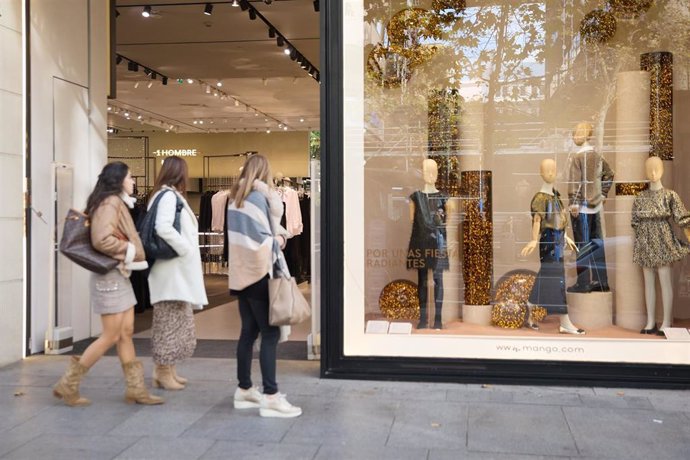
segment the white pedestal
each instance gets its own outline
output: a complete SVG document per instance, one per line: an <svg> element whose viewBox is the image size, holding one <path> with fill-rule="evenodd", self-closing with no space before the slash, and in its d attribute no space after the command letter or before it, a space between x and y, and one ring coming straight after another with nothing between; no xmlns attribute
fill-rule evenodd
<svg viewBox="0 0 690 460"><path fill-rule="evenodd" d="M590 293L567 293L568 310L568 314L573 324L579 328L589 331L612 326L613 310L613 292L594 292Z"/></svg>
<svg viewBox="0 0 690 460"><path fill-rule="evenodd" d="M491 326L491 314L493 306L491 305L463 305L462 309L463 321L466 323L487 326Z"/></svg>

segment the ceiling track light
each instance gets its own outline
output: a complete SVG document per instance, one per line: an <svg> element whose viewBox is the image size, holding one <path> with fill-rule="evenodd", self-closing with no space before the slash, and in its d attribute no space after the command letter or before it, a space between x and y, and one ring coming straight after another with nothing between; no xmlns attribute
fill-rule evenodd
<svg viewBox="0 0 690 460"><path fill-rule="evenodd" d="M213 8L213 4L209 3L206 3L204 10L204 14L209 16L212 15Z"/></svg>
<svg viewBox="0 0 690 460"><path fill-rule="evenodd" d="M168 77L162 77L162 85L167 86L168 82Z"/></svg>
<svg viewBox="0 0 690 460"><path fill-rule="evenodd" d="M221 81L218 81L216 84L217 87L222 87L223 85Z"/></svg>
<svg viewBox="0 0 690 460"><path fill-rule="evenodd" d="M268 32L269 38L275 38L276 36L276 31L275 29L271 27Z"/></svg>
<svg viewBox="0 0 690 460"><path fill-rule="evenodd" d="M273 0L263 0L266 5L271 5Z"/></svg>
<svg viewBox="0 0 690 460"><path fill-rule="evenodd" d="M319 0L314 0L313 3L313 7L315 12L319 12L320 10Z"/></svg>
<svg viewBox="0 0 690 460"><path fill-rule="evenodd" d="M284 49L284 54L289 55L293 54L291 53L293 52L291 47L289 47Z"/></svg>
<svg viewBox="0 0 690 460"><path fill-rule="evenodd" d="M143 17L148 18L151 16L152 9L151 6L145 6L141 14Z"/></svg>
<svg viewBox="0 0 690 460"><path fill-rule="evenodd" d="M276 43L278 47L283 47L285 43L284 39L282 36L278 35L276 38Z"/></svg>
<svg viewBox="0 0 690 460"><path fill-rule="evenodd" d="M230 6L235 7L239 7L240 5L240 4L238 0L233 0L232 5Z"/></svg>
<svg viewBox="0 0 690 460"><path fill-rule="evenodd" d="M249 10L249 16L250 20L256 20L257 14L256 16L256 12L253 8Z"/></svg>
<svg viewBox="0 0 690 460"><path fill-rule="evenodd" d="M128 70L133 72L137 72L139 69L139 68L138 64L132 61L129 61L128 64Z"/></svg>
<svg viewBox="0 0 690 460"><path fill-rule="evenodd" d="M242 11L247 11L245 10L249 9L249 5L247 1L245 0L240 0L239 5Z"/></svg>
<svg viewBox="0 0 690 460"><path fill-rule="evenodd" d="M116 57L116 65L118 65L122 62L123 58L122 56L118 55Z"/></svg>
<svg viewBox="0 0 690 460"><path fill-rule="evenodd" d="M295 61L297 58L297 53L296 49L292 48L290 54L290 56L291 60Z"/></svg>

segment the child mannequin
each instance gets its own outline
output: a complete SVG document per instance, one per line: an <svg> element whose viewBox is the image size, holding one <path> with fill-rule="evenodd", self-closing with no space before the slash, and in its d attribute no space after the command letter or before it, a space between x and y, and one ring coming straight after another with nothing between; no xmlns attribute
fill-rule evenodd
<svg viewBox="0 0 690 460"><path fill-rule="evenodd" d="M583 335L585 331L576 327L571 321L568 315L565 293L565 273L563 263L563 250L566 244L570 249L577 250L574 241L565 234L567 223L567 213L562 204L559 193L555 189L553 185L556 178L556 162L551 159L544 159L540 165L540 173L543 180L542 189L532 198L531 209L533 218L532 233L532 239L521 251L522 257L531 254L539 245L541 267L530 296L528 304L530 312L528 320L528 326L537 331L538 327L532 319L532 308L536 305L544 306L549 314L559 314L560 318L559 332L568 334Z"/></svg>
<svg viewBox="0 0 690 460"><path fill-rule="evenodd" d="M690 251L690 245L677 239L672 229L670 221L672 219L683 228L686 238L690 241L690 215L676 192L664 188L661 181L664 172L663 161L657 157L651 157L646 160L645 166L650 188L642 192L637 196L633 205L631 226L633 227L635 238L633 253L633 261L643 267L645 286L645 296L648 320L641 333L663 335L663 329L671 326L672 318L673 296L671 273L671 264L685 257ZM655 322L656 293L655 288L655 272L658 273L661 289L663 312L663 321L658 329Z"/></svg>

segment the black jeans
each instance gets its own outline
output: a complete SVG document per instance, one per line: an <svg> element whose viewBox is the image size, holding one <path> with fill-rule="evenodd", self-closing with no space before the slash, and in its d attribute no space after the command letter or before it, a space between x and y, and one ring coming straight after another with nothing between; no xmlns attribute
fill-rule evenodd
<svg viewBox="0 0 690 460"><path fill-rule="evenodd" d="M428 268L418 270L418 295L420 306L420 327L426 327L428 319L428 315L427 311L428 305ZM433 269L432 274L434 282L434 306L435 304L434 327L440 328L442 320L442 306L444 293L443 282L443 271L440 269Z"/></svg>
<svg viewBox="0 0 690 460"><path fill-rule="evenodd" d="M268 276L241 291L235 291L239 299L239 310L241 318L241 332L237 349L237 375L239 382L239 388L248 389L252 387L251 368L253 353L253 346L260 331L261 335L260 360L264 394L274 394L278 392L276 377L276 351L280 333L280 327L269 325L268 319L269 311L268 284Z"/></svg>
<svg viewBox="0 0 690 460"><path fill-rule="evenodd" d="M600 213L592 214L579 213L577 217L571 216L574 240L579 251L576 263L577 269L577 285L582 286L587 286L594 282L598 282L601 286L608 286L605 254L603 234Z"/></svg>

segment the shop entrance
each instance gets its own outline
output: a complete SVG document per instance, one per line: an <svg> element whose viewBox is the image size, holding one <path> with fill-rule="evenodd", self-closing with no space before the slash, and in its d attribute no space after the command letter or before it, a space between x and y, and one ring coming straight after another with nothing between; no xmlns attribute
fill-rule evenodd
<svg viewBox="0 0 690 460"><path fill-rule="evenodd" d="M319 281L315 274L318 210L314 203L319 191L319 80L319 1L303 0L286 1L184 2L176 0L146 4L139 1L119 0L116 5L115 93L108 106L108 161L126 161L136 179L137 209L144 210L163 159L173 155L184 157L190 170L186 196L198 219L201 256L209 305L194 314L198 341L197 356L229 356L239 335L241 326L236 300L228 291L225 208L229 189L238 179L240 169L250 154L259 153L269 158L277 187L283 196L286 210L283 221L294 236L284 251L291 271L309 300ZM298 359L318 356L318 315L315 311L314 321L293 326L288 345L283 346L284 357ZM137 297L135 334L144 348L151 334L152 308L148 297L147 272L133 273L132 280Z"/></svg>

